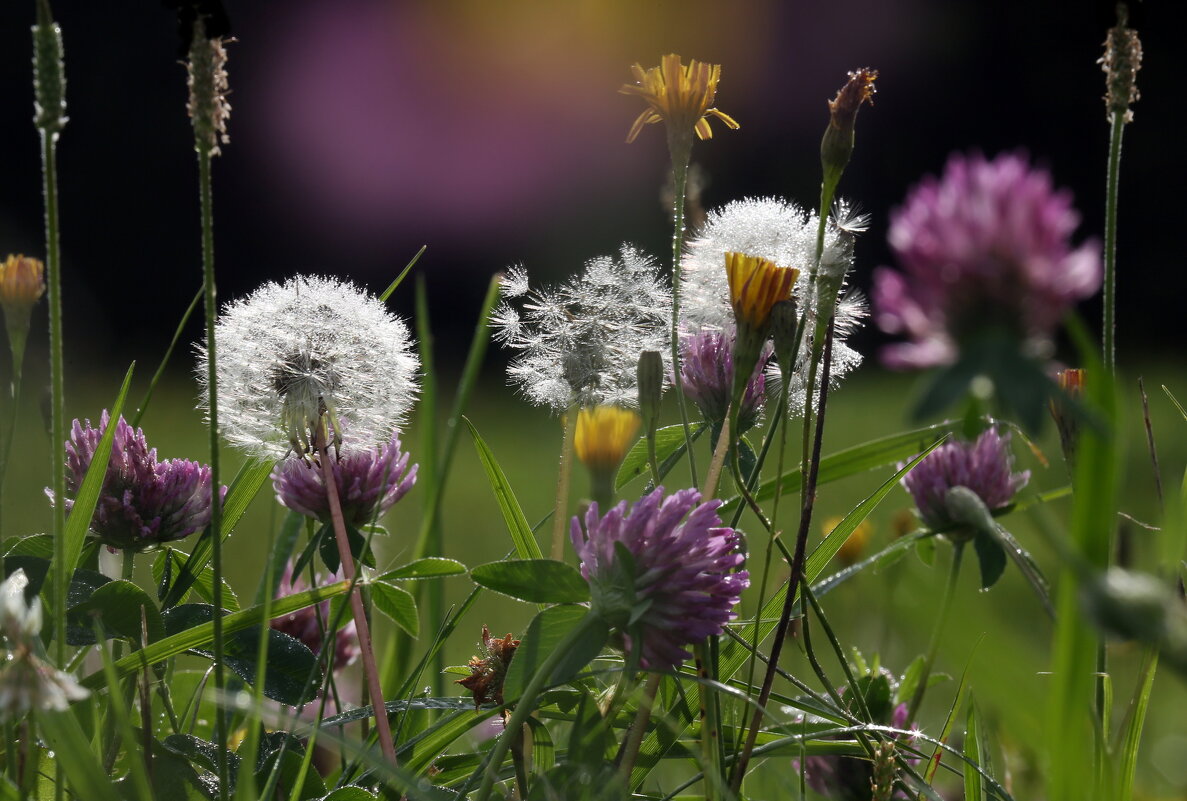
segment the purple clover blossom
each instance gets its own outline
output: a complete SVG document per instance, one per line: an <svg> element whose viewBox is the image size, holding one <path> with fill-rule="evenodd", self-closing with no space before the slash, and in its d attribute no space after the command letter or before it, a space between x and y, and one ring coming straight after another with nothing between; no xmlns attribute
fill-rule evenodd
<svg viewBox="0 0 1187 801"><path fill-rule="evenodd" d="M952 156L941 179L925 178L909 195L904 206L892 213L888 238L903 272L882 268L875 271L873 295L877 325L890 334L905 334L911 341L890 346L882 352L885 363L892 368L921 368L953 363L961 343L988 327L998 327L1024 343L1027 354L1043 356L1050 352L1052 332L1068 309L1100 288L1102 273L1097 242L1088 242L1073 251L1069 239L1080 220L1068 192L1054 190L1048 172L1030 168L1024 157L1006 153L989 162L983 156Z"/></svg>
<svg viewBox="0 0 1187 801"><path fill-rule="evenodd" d="M592 503L585 516L584 534L578 516L572 519L571 535L584 577L589 580L594 606L622 635L627 652L639 647L640 666L656 669L673 669L691 656L685 647L721 633L725 624L736 616L732 610L750 581L747 570L734 571L745 559L737 550L740 538L734 529L723 526L717 512L719 499L700 504L701 494L693 489L680 490L665 498L663 488L659 487L630 507L625 500L599 517L598 504ZM620 542L632 556L634 565L624 565L615 549ZM638 619L628 628L628 623L636 613Z"/></svg>
<svg viewBox="0 0 1187 801"><path fill-rule="evenodd" d="M408 466L410 455L402 452L398 434L392 434L388 442L373 448L353 450L332 461L332 468L346 524L357 526L370 523L384 513L407 493L415 483L419 465ZM273 486L280 504L301 514L326 522L330 519L329 499L321 469L299 458L290 458L277 464L272 473Z"/></svg>
<svg viewBox="0 0 1187 801"><path fill-rule="evenodd" d="M733 391L734 372L733 351L734 336L720 331L704 329L696 333L683 337L681 344L681 384L686 396L695 402L707 421L718 427L725 420ZM762 409L766 380L764 371L773 354L773 347L766 343L743 396L737 434L744 433L757 423Z"/></svg>
<svg viewBox="0 0 1187 801"><path fill-rule="evenodd" d="M332 624L330 604L328 600L272 620L271 628L291 636L305 644L316 656L322 648L324 631ZM335 637L334 669L338 670L354 662L360 654L359 641L354 621L350 620L337 629ZM303 576L293 576L293 566L291 560L286 566L276 593L277 600L310 589L309 585ZM319 586L342 581L344 577L339 573L317 575L316 580Z"/></svg>
<svg viewBox="0 0 1187 801"><path fill-rule="evenodd" d="M156 449L149 449L141 429L133 429L121 416L116 423L110 459L90 528L100 541L112 548L136 551L149 549L162 543L181 539L206 527L211 520L211 468L197 462L180 459L158 461ZM97 446L109 423L109 413L103 410L98 429L92 428L89 421L74 420L69 440L65 444L67 468L66 490L69 496L77 493L90 466ZM74 500L68 497L63 500L68 512L73 506ZM226 486L220 488L220 500L226 496ZM53 500L52 490L45 492Z"/></svg>
<svg viewBox="0 0 1187 801"><path fill-rule="evenodd" d="M951 442L941 445L924 459L902 479L902 483L912 496L923 522L935 530L955 524L946 507L947 492L954 487L963 486L975 493L990 511L1009 504L1018 490L1026 485L1030 476L1030 471L1012 473L1013 461L1009 448L1009 434L999 435L993 427L981 434L975 442Z"/></svg>

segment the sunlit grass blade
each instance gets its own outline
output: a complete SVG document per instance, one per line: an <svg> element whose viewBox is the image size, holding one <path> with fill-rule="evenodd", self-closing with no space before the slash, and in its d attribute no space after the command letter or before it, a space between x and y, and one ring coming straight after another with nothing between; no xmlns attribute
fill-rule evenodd
<svg viewBox="0 0 1187 801"><path fill-rule="evenodd" d="M272 462L246 462L232 481L223 504L221 524L221 540L225 541L231 534L251 502L261 489L271 472L273 466ZM167 608L180 602L212 558L211 530L208 528L197 542L187 561L163 602L162 607Z"/></svg>
<svg viewBox="0 0 1187 801"><path fill-rule="evenodd" d="M948 421L870 441L826 456L821 460L817 482L818 486L863 472L912 458L922 451L939 436L946 435L958 429L963 424L958 421ZM778 488L784 493L799 492L801 481L800 469L796 468L783 474L781 480L771 479L763 482L755 492L755 498L759 502L773 498ZM742 500L736 496L725 500L722 509L727 511Z"/></svg>
<svg viewBox="0 0 1187 801"><path fill-rule="evenodd" d="M144 396L133 417L129 422L132 428L137 428L148 407L156 388L168 365L174 350L190 318L204 296L204 287L199 287L191 302L183 314L175 330L169 345L150 381Z"/></svg>
<svg viewBox="0 0 1187 801"><path fill-rule="evenodd" d="M958 684L956 693L936 743L933 753L928 761L924 776L925 780L928 785L932 784L939 766L943 751L951 736L959 710L963 707L969 690L968 683L968 675L973 659L983 637L978 639L970 654Z"/></svg>
<svg viewBox="0 0 1187 801"><path fill-rule="evenodd" d="M405 266L400 273L379 297L381 301L387 301L390 297L400 285L427 249L427 245L423 245Z"/></svg>
<svg viewBox="0 0 1187 801"><path fill-rule="evenodd" d="M984 734L981 730L976 711L976 704L970 698L966 720L965 735L963 749L966 762L964 766L964 783L965 793L964 797L966 801L984 801L985 797L983 782L976 769L984 764L983 758L984 746L983 742Z"/></svg>
<svg viewBox="0 0 1187 801"><path fill-rule="evenodd" d="M126 373L120 390L110 410L109 422L93 454L89 468L75 496L73 505L65 526L62 561L54 565L51 572L53 589L50 595L51 607L58 625L55 636L64 635L67 582L66 577L72 575L78 561L99 497L105 478L111 454L113 439L130 385L135 363L133 363ZM64 460L63 454L59 450L64 443L53 443L54 460ZM64 505L66 498L56 498L55 503Z"/></svg>
<svg viewBox="0 0 1187 801"><path fill-rule="evenodd" d="M687 445L682 424L657 429L655 437L655 455L657 463L663 465L660 470L661 478L683 454ZM649 474L648 459L648 451L646 438L641 438L629 450L617 472L615 480L615 490L619 490L638 477ZM694 443L708 427L703 422L692 425L692 439Z"/></svg>
<svg viewBox="0 0 1187 801"><path fill-rule="evenodd" d="M1168 387L1164 384L1162 388L1164 392L1168 397L1172 403L1184 418L1187 421L1187 411L1174 395Z"/></svg>
<svg viewBox="0 0 1187 801"><path fill-rule="evenodd" d="M1158 650L1151 649L1143 663L1138 682L1122 728L1117 768L1117 788L1116 797L1122 799L1132 798L1138 753L1158 664Z"/></svg>
<svg viewBox="0 0 1187 801"><path fill-rule="evenodd" d="M225 615L222 619L224 636L265 623L269 620L292 613L348 592L352 582L342 581L314 588L278 599L272 604L270 612L266 612L265 605L254 606L243 611ZM117 678L123 678L144 667L192 649L200 648L212 642L214 634L214 623L210 621L161 639L115 662L114 666ZM88 675L81 683L86 687L93 688L103 686L102 671Z"/></svg>
<svg viewBox="0 0 1187 801"><path fill-rule="evenodd" d="M70 784L74 787L78 798L84 797L98 801L124 801L115 787L72 712L68 710L61 712L42 710L37 716L40 732L54 753L57 764L62 767Z"/></svg>
<svg viewBox="0 0 1187 801"><path fill-rule="evenodd" d="M464 417L462 418L470 430L478 453L516 549L519 559L542 559L543 555L518 501L505 475L495 459L493 453L470 421Z"/></svg>

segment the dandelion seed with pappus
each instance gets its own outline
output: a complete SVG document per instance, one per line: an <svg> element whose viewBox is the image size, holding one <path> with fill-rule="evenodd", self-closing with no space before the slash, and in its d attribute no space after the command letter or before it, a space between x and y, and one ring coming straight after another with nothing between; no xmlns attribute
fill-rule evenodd
<svg viewBox="0 0 1187 801"><path fill-rule="evenodd" d="M283 459L289 452L303 456L313 451L314 432L326 414L343 454L389 442L416 400L418 363L407 326L385 308L384 303L350 283L331 278L299 275L280 284L269 282L250 295L225 306L214 332L218 345L219 430L230 443L261 459ZM204 404L208 398L206 350L201 348L199 371ZM349 435L342 440L336 420L340 415L349 419Z"/></svg>
<svg viewBox="0 0 1187 801"><path fill-rule="evenodd" d="M685 647L722 633L724 626L736 616L733 610L750 581L747 570L735 571L745 560L738 551L739 533L723 525L717 513L720 500L702 503L698 490L680 490L666 497L661 486L632 505L624 501L600 516L597 503L591 504L583 523L575 516L571 524L571 539L581 562L581 571L590 584L593 609L620 633L624 647L644 668L673 669L691 656Z"/></svg>
<svg viewBox="0 0 1187 801"><path fill-rule="evenodd" d="M211 519L211 468L197 462L180 459L158 461L156 449L149 449L142 429L132 429L121 416L116 422L110 458L90 528L92 535L110 548L136 552L152 549L163 543L179 540L207 527ZM69 511L74 505L73 495L78 492L89 469L99 442L111 421L105 409L98 428L92 428L89 421L74 420L70 438L65 444L67 472L65 507ZM220 499L225 497L228 488L222 486L219 495ZM53 492L46 488L46 494L54 501Z"/></svg>
<svg viewBox="0 0 1187 801"><path fill-rule="evenodd" d="M502 299L490 318L495 338L517 354L508 367L508 378L532 404L547 406L559 414L576 405L583 407L613 405L629 408L637 404L637 364L643 351L667 351L669 342L668 325L671 313L671 293L653 261L633 248L624 245L618 258L602 257L588 261L582 274L555 288L529 290L526 270L513 268L501 284Z"/></svg>

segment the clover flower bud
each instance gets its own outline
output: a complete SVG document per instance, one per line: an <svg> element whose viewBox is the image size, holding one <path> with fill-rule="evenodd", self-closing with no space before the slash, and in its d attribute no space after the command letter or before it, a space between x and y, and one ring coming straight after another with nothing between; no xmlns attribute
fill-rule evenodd
<svg viewBox="0 0 1187 801"><path fill-rule="evenodd" d="M924 523L933 529L958 528L950 534L957 537L971 536L972 532L964 531L964 506L954 510L948 503L963 504L959 494L953 495L950 490L960 486L976 495L988 510L992 511L1010 503L1017 491L1027 484L1030 472L1012 473L1013 460L1008 447L1009 434L999 435L994 428L989 428L972 443L955 441L940 445L902 479L901 483L913 497L919 514Z"/></svg>
<svg viewBox="0 0 1187 801"><path fill-rule="evenodd" d="M271 628L298 639L316 655L320 653L327 630L334 622L331 618L331 603L327 600L274 619L270 623ZM333 668L337 671L353 663L360 654L360 646L354 620L348 620L336 630L334 638L334 655ZM311 589L303 576L293 574L293 564L291 559L286 565L276 592L277 599L296 594ZM317 575L316 582L320 586L345 580L339 572Z"/></svg>
<svg viewBox="0 0 1187 801"><path fill-rule="evenodd" d="M344 519L347 524L356 527L370 523L383 514L410 491L416 480L418 465L407 466L411 455L402 451L399 435L393 433L388 442L368 449L353 449L331 461L330 468L333 473ZM277 463L271 476L277 499L282 505L301 514L327 523L331 521L330 504L323 471L305 460L290 458Z"/></svg>
<svg viewBox="0 0 1187 801"><path fill-rule="evenodd" d="M1128 17L1127 9L1123 3L1117 5L1118 24L1109 30L1105 43L1105 52L1098 61L1106 75L1106 94L1105 98L1108 120L1121 119L1125 124L1133 121L1133 113L1130 106L1141 98L1136 83L1136 74L1141 69L1142 47L1137 31L1127 27Z"/></svg>
<svg viewBox="0 0 1187 801"><path fill-rule="evenodd" d="M920 368L953 363L962 347L990 333L1003 332L1028 357L1044 357L1053 350L1052 333L1070 307L1098 290L1102 277L1099 249L1093 241L1073 250L1069 240L1079 221L1068 193L1054 190L1049 173L1031 169L1023 157L1006 154L989 162L980 156L952 156L941 179L927 178L911 191L904 206L892 214L888 240L904 272L881 268L875 271L873 295L877 324L888 334L904 334L912 341L890 346L883 352L883 361L892 368Z"/></svg>
<svg viewBox="0 0 1187 801"><path fill-rule="evenodd" d="M585 513L584 532L579 518L572 518L571 537L581 563L581 571L590 584L593 608L617 631L628 654L646 668L674 669L691 655L685 647L722 633L724 625L735 617L733 609L750 580L746 570L734 571L745 559L738 551L739 533L722 525L717 513L719 499L700 504L701 494L694 489L680 490L665 498L663 487L659 487L631 506L625 500L601 516L596 502Z"/></svg>
<svg viewBox="0 0 1187 801"><path fill-rule="evenodd" d="M211 469L197 462L180 459L158 461L155 449L149 449L142 429L131 429L122 416L115 423L110 459L90 526L90 533L108 547L136 552L153 549L163 543L182 539L205 528L211 521ZM103 410L98 428L92 428L89 421L74 419L69 440L65 443L67 474L65 506L68 511L74 507L73 495L78 492L89 469L96 449L110 421L108 413ZM220 504L228 489L224 485L219 491ZM45 494L56 502L48 487Z"/></svg>

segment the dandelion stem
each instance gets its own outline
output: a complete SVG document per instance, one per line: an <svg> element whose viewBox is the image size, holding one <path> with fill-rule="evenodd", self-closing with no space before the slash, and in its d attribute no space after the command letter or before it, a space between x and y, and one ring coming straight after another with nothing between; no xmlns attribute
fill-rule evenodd
<svg viewBox="0 0 1187 801"><path fill-rule="evenodd" d="M1116 262L1117 223L1120 166L1122 141L1125 123L1124 115L1113 113L1112 118L1106 180L1106 215L1104 237L1103 331L1102 336L1103 357L1106 370L1111 376L1115 371L1115 342Z"/></svg>
<svg viewBox="0 0 1187 801"><path fill-rule="evenodd" d="M577 409L573 407L562 417L563 437L558 474L550 558L562 561L564 554L564 536L567 520L567 510L572 467Z"/></svg>
<svg viewBox="0 0 1187 801"><path fill-rule="evenodd" d="M909 704L907 718L904 728L910 727L914 720L925 693L943 632L948 618L962 559L964 542L954 542L953 555L950 570L935 627L932 634L919 680Z"/></svg>
<svg viewBox="0 0 1187 801"><path fill-rule="evenodd" d="M394 767L398 764L376 663L369 625L362 600L361 590L355 579L356 572L355 561L352 554L335 479L327 447L326 421L324 417L318 423L315 438L315 447L321 467L341 564L345 580L352 581L353 587L350 593L350 604L357 632L364 670L366 686L374 712L377 732L383 754L389 765Z"/></svg>
<svg viewBox="0 0 1187 801"><path fill-rule="evenodd" d="M754 748L764 712L771 694L783 641L786 637L795 605L797 590L803 578L807 539L813 510L823 434L824 416L827 400L834 332L834 320L830 319L827 326L822 357L823 369L820 388L815 441L810 459L805 460L801 515L784 605L776 628L766 672L744 747L737 760L731 780L731 788L736 794L739 790ZM811 379L805 389L809 407L813 392ZM805 414L805 427L809 417Z"/></svg>
<svg viewBox="0 0 1187 801"><path fill-rule="evenodd" d="M731 416L727 414L715 447L702 492L702 501L712 500L716 494L721 473L730 447L731 427Z"/></svg>
<svg viewBox="0 0 1187 801"><path fill-rule="evenodd" d="M679 386L680 377L679 319L682 275L681 266L684 237L684 223L688 168L691 156L692 131L676 131L674 126L669 126L668 141L673 170L673 238L671 354L673 374L677 386L676 397L685 439L691 478L691 486L699 486L691 430L684 395Z"/></svg>

